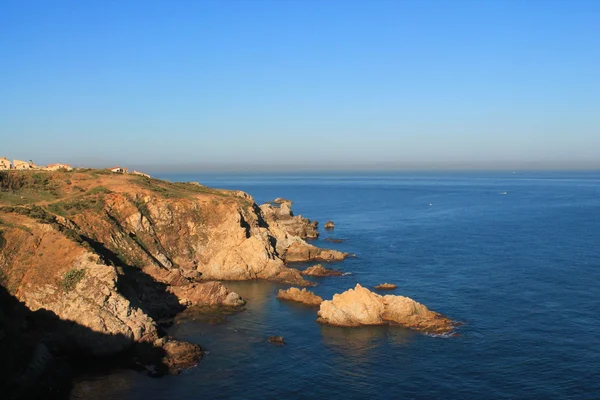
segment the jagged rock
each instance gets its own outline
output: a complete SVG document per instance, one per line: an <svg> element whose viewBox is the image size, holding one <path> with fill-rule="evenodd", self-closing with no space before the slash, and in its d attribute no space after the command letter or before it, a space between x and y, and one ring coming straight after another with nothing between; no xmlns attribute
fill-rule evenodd
<svg viewBox="0 0 600 400"><path fill-rule="evenodd" d="M284 258L286 262L317 261L337 261L345 259L349 254L334 250L317 248L304 242L295 241L285 250Z"/></svg>
<svg viewBox="0 0 600 400"><path fill-rule="evenodd" d="M374 289L383 290L389 290L396 289L397 287L397 285L388 283L384 283L374 286Z"/></svg>
<svg viewBox="0 0 600 400"><path fill-rule="evenodd" d="M276 297L279 299L289 300L303 303L308 305L319 306L323 300L322 298L309 291L304 288L302 290L292 287L286 290L280 289Z"/></svg>
<svg viewBox="0 0 600 400"><path fill-rule="evenodd" d="M174 286L167 289L172 293L176 295L181 303L187 306L204 305L214 306L219 305L234 307L241 306L246 303L236 292L230 292L221 282L208 282L204 283L195 283L184 286Z"/></svg>
<svg viewBox="0 0 600 400"><path fill-rule="evenodd" d="M168 368L168 372L172 374L176 374L185 369L195 366L203 354L201 347L195 344L180 341L172 339L169 339L162 347L165 353L164 357L162 359L162 364Z"/></svg>
<svg viewBox="0 0 600 400"><path fill-rule="evenodd" d="M341 326L381 325L386 324L398 324L421 332L441 334L451 332L455 324L448 318L438 313L431 311L425 306L407 297L386 295L380 296L357 284L355 288L340 294L334 295L332 300L322 302L318 314L318 322Z"/></svg>
<svg viewBox="0 0 600 400"><path fill-rule="evenodd" d="M324 268L321 264L317 264L302 271L301 274L311 276L321 277L332 276L339 276L343 275L343 272L335 270L332 270Z"/></svg>
<svg viewBox="0 0 600 400"><path fill-rule="evenodd" d="M333 221L327 221L324 226L325 229L330 230L334 229L335 226Z"/></svg>
<svg viewBox="0 0 600 400"><path fill-rule="evenodd" d="M260 208L265 219L268 222L270 226L275 225L290 235L299 237L303 239L316 239L319 235L318 228L318 222L299 216L294 216L291 208L292 202L289 200L278 198L272 202L261 205Z"/></svg>

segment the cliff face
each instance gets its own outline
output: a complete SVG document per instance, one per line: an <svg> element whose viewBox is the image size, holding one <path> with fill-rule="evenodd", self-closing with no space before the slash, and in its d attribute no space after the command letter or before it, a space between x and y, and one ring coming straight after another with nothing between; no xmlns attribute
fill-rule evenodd
<svg viewBox="0 0 600 400"><path fill-rule="evenodd" d="M107 173L91 170L67 172L3 172L0 176L0 282L8 292L32 311L45 309L83 329L75 329L70 334L72 343L96 356L114 355L136 343L148 343L168 349L154 321L171 316L188 305L214 305L239 306L244 301L215 280L271 279L301 285L309 285L295 269L287 268L283 262L313 259L342 259L346 254L315 248L263 212L246 193L210 189L199 185L167 182L139 176ZM300 219L299 223L315 225Z"/></svg>

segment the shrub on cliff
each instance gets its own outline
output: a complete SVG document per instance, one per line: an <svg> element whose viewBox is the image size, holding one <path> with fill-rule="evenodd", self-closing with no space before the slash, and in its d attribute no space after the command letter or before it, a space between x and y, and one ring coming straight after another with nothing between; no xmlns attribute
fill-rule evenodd
<svg viewBox="0 0 600 400"><path fill-rule="evenodd" d="M65 273L60 284L64 291L68 291L72 290L83 277L85 273L85 269L71 269Z"/></svg>

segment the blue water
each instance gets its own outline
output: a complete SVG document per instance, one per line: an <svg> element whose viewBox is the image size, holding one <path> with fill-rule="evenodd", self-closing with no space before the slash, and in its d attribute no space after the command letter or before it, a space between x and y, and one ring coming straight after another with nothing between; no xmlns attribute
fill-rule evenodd
<svg viewBox="0 0 600 400"><path fill-rule="evenodd" d="M136 372L117 370L80 377L73 392L73 399L266 399L270 398L473 399L600 399L600 173L434 174L389 174L374 175L171 175L161 176L173 180L195 180L210 186L245 190L259 203L278 197L292 198L295 213L324 222L330 219L337 223L334 232L324 232L315 244L353 253L358 257L334 265L352 275L319 279L314 291L326 299L359 283L366 287L386 281L399 285L395 293L408 296L462 323L458 336L450 338L431 337L395 327L340 328L317 325L315 309L276 300L275 293L281 285L265 282L227 284L248 300L247 310L215 325L194 321L173 325L170 335L200 344L209 352L197 366L178 376L155 379ZM287 343L280 348L267 342L268 335L282 335ZM343 244L322 242L325 237L344 238Z"/></svg>

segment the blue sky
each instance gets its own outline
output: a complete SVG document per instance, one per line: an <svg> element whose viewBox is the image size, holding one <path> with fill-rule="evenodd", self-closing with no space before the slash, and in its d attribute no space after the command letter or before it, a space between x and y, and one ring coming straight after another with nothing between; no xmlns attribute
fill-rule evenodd
<svg viewBox="0 0 600 400"><path fill-rule="evenodd" d="M256 1L244 0L222 1L53 1L0 1L0 155L43 163L59 161L98 166L113 164L151 166L155 169L200 169L205 167L354 168L600 168L600 1L333 1Z"/></svg>

